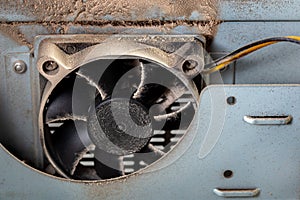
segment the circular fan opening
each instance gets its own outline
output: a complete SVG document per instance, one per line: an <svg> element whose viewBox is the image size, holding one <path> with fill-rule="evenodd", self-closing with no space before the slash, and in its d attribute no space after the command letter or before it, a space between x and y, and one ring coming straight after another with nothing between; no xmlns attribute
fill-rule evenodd
<svg viewBox="0 0 300 200"><path fill-rule="evenodd" d="M53 89L44 108L44 131L44 140L48 158L58 173L56 175L79 180L101 180L114 178L130 174L148 166L168 153L184 136L194 117L196 104L193 93L199 93L188 87L187 83L170 70L155 63L146 60L133 58L113 60L106 59L98 60L83 65L62 79L60 83Z"/></svg>

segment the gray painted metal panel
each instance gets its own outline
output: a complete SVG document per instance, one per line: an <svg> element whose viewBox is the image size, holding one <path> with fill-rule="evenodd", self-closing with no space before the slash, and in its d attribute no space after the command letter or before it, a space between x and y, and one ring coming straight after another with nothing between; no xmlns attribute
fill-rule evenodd
<svg viewBox="0 0 300 200"><path fill-rule="evenodd" d="M300 145L299 130L300 109L299 105L300 91L300 85L280 86L260 86L210 86L204 90L201 98L199 111L196 118L196 122L178 145L166 156L138 174L134 174L128 177L106 182L84 183L65 181L49 177L24 166L9 155L1 147L0 154L0 165L1 177L0 198L21 199L63 199L178 199L223 199L212 192L215 188L230 189L243 189L260 188L260 195L254 199L298 199L299 195L300 176L299 172L300 164ZM291 115L295 119L289 126L253 126L243 121L244 115L277 115L280 114ZM202 144L206 134L216 130L221 130L219 139L212 150L204 157L199 157ZM225 99L233 95L236 99L236 105L227 105ZM230 178L223 178L223 170L232 170L234 175ZM224 127L215 127L222 118L211 118L215 111L218 117L223 117ZM215 107L219 110L214 111Z"/></svg>
<svg viewBox="0 0 300 200"><path fill-rule="evenodd" d="M103 183L83 183L61 180L39 173L17 161L0 147L0 199L132 199L215 199L222 199L213 193L213 189L261 188L259 199L300 199L299 122L299 86L256 86L219 86L211 87L203 91L199 113L190 132L171 153L155 164L144 170L142 174ZM21 132L29 143L37 143L38 139L30 136L35 130L35 120L24 118L28 116L28 111L35 113L37 99L31 99L31 93L37 94L34 98L38 98L39 94L29 83L38 76L33 70L28 47L23 45L32 43L35 36L40 34L67 33L116 33L125 32L129 34L144 33L199 33L199 28L186 25L180 25L165 29L154 27L142 27L114 26L99 23L83 25L77 23L60 25L35 23L38 18L31 12L21 12L20 7L10 6L0 6L0 22L23 22L13 32L1 30L0 43L0 63L4 67L0 67L0 113L9 113L14 110L10 117L19 117L24 119L14 123L14 128ZM269 1L237 0L221 0L219 19L225 21L221 24L210 48L212 52L226 53L255 40L273 36L292 35L299 35L300 5L298 0ZM298 63L299 46L286 44L279 44L259 51L240 60L236 64L235 76L232 68L222 73L226 84L235 82L244 84L257 83L300 83L299 77L300 71ZM129 16L120 16L99 15L99 21L138 20L181 20L188 21L207 20L197 12L192 15L193 9L180 14L169 15L163 10L151 7L148 12L141 16L136 15L136 9L131 10ZM244 115L293 115L292 124L285 126L254 126L243 122ZM22 58L31 67L24 77L11 73L11 63L14 58ZM208 131L217 137L221 129L222 133L216 144L211 144L203 148L202 143ZM234 106L226 106L225 97L233 95L238 99ZM6 92L17 86L21 97L16 99ZM234 172L232 179L225 179L222 174L227 168ZM205 158L200 159L200 149L209 149L214 147ZM209 121L213 114L221 122L215 125ZM78 13L67 16L64 21L74 21ZM24 151L35 154L34 146L28 146ZM17 108L11 105L23 103L23 107ZM12 79L7 82L7 74ZM218 78L214 83L221 83ZM215 99L212 103L211 96ZM224 119L224 126L221 125ZM20 141L15 141L14 145Z"/></svg>
<svg viewBox="0 0 300 200"><path fill-rule="evenodd" d="M0 110L1 132L6 131L10 134L0 134L1 141L7 144L9 149L14 152L26 162L36 164L37 166L41 166L43 156L41 151L40 140L38 136L37 116L39 107L39 99L40 95L39 90L39 75L32 64L30 54L28 48L11 41L3 35L0 35L0 42L1 56L0 65L1 63L0 72L0 101L1 105ZM21 60L27 65L27 70L24 74L19 74L15 72L13 67L15 62Z"/></svg>
<svg viewBox="0 0 300 200"><path fill-rule="evenodd" d="M298 12L300 8L300 4L299 0L220 0L220 19L224 21L281 21L279 20L286 21L300 20L300 13Z"/></svg>
<svg viewBox="0 0 300 200"><path fill-rule="evenodd" d="M300 83L300 69L299 65L300 45L290 44L292 43L282 43L269 46L240 59L236 62L236 76L235 83L240 84L285 84ZM299 35L300 31L300 22L225 22L220 25L216 36L210 48L210 51L215 52L230 52L238 48L255 41L265 38L278 36Z"/></svg>

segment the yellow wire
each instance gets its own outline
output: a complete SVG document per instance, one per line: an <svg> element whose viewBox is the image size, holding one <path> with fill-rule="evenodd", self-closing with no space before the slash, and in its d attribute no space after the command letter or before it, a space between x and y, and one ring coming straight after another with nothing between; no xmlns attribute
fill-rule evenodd
<svg viewBox="0 0 300 200"><path fill-rule="evenodd" d="M300 41L300 36L286 36L285 38L293 39L296 40Z"/></svg>
<svg viewBox="0 0 300 200"><path fill-rule="evenodd" d="M267 42L251 47L250 48L240 52L235 55L229 57L223 60L219 63L218 62L216 66L209 69L204 70L202 73L205 74L209 74L220 70L224 68L231 63L236 60L242 57L267 46L280 42L281 41L269 41L271 42ZM286 36L285 38L293 39L299 41L300 41L300 36Z"/></svg>

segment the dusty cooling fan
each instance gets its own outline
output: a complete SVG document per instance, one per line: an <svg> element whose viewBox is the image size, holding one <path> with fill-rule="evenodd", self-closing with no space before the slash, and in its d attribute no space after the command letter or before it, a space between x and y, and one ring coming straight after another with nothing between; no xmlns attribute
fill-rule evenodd
<svg viewBox="0 0 300 200"><path fill-rule="evenodd" d="M59 78L55 78L59 73L60 63L52 60L44 61L41 68L50 81L54 80L53 84L48 83L45 90L40 119L43 123L41 123L43 144L46 155L51 164L59 175L68 178L84 180L90 180L109 179L129 174L149 165L160 158L172 148L186 132L193 118L197 104L196 99L200 85L193 82L199 78L183 79L190 76L189 71L197 67L193 61L180 60L182 75L179 75L178 70L172 70L149 58L131 56L121 56L116 59L107 58L91 59L71 69Z"/></svg>

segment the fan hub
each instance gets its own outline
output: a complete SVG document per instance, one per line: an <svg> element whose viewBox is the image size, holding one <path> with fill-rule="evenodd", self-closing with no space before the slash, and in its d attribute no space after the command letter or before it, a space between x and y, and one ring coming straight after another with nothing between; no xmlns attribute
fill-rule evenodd
<svg viewBox="0 0 300 200"><path fill-rule="evenodd" d="M117 98L115 99L109 99L101 102L95 106L91 106L89 110L88 125L88 132L91 139L97 148L101 149L109 153L119 155L124 155L137 152L143 148L149 141L153 135L150 113L142 104L135 100Z"/></svg>

